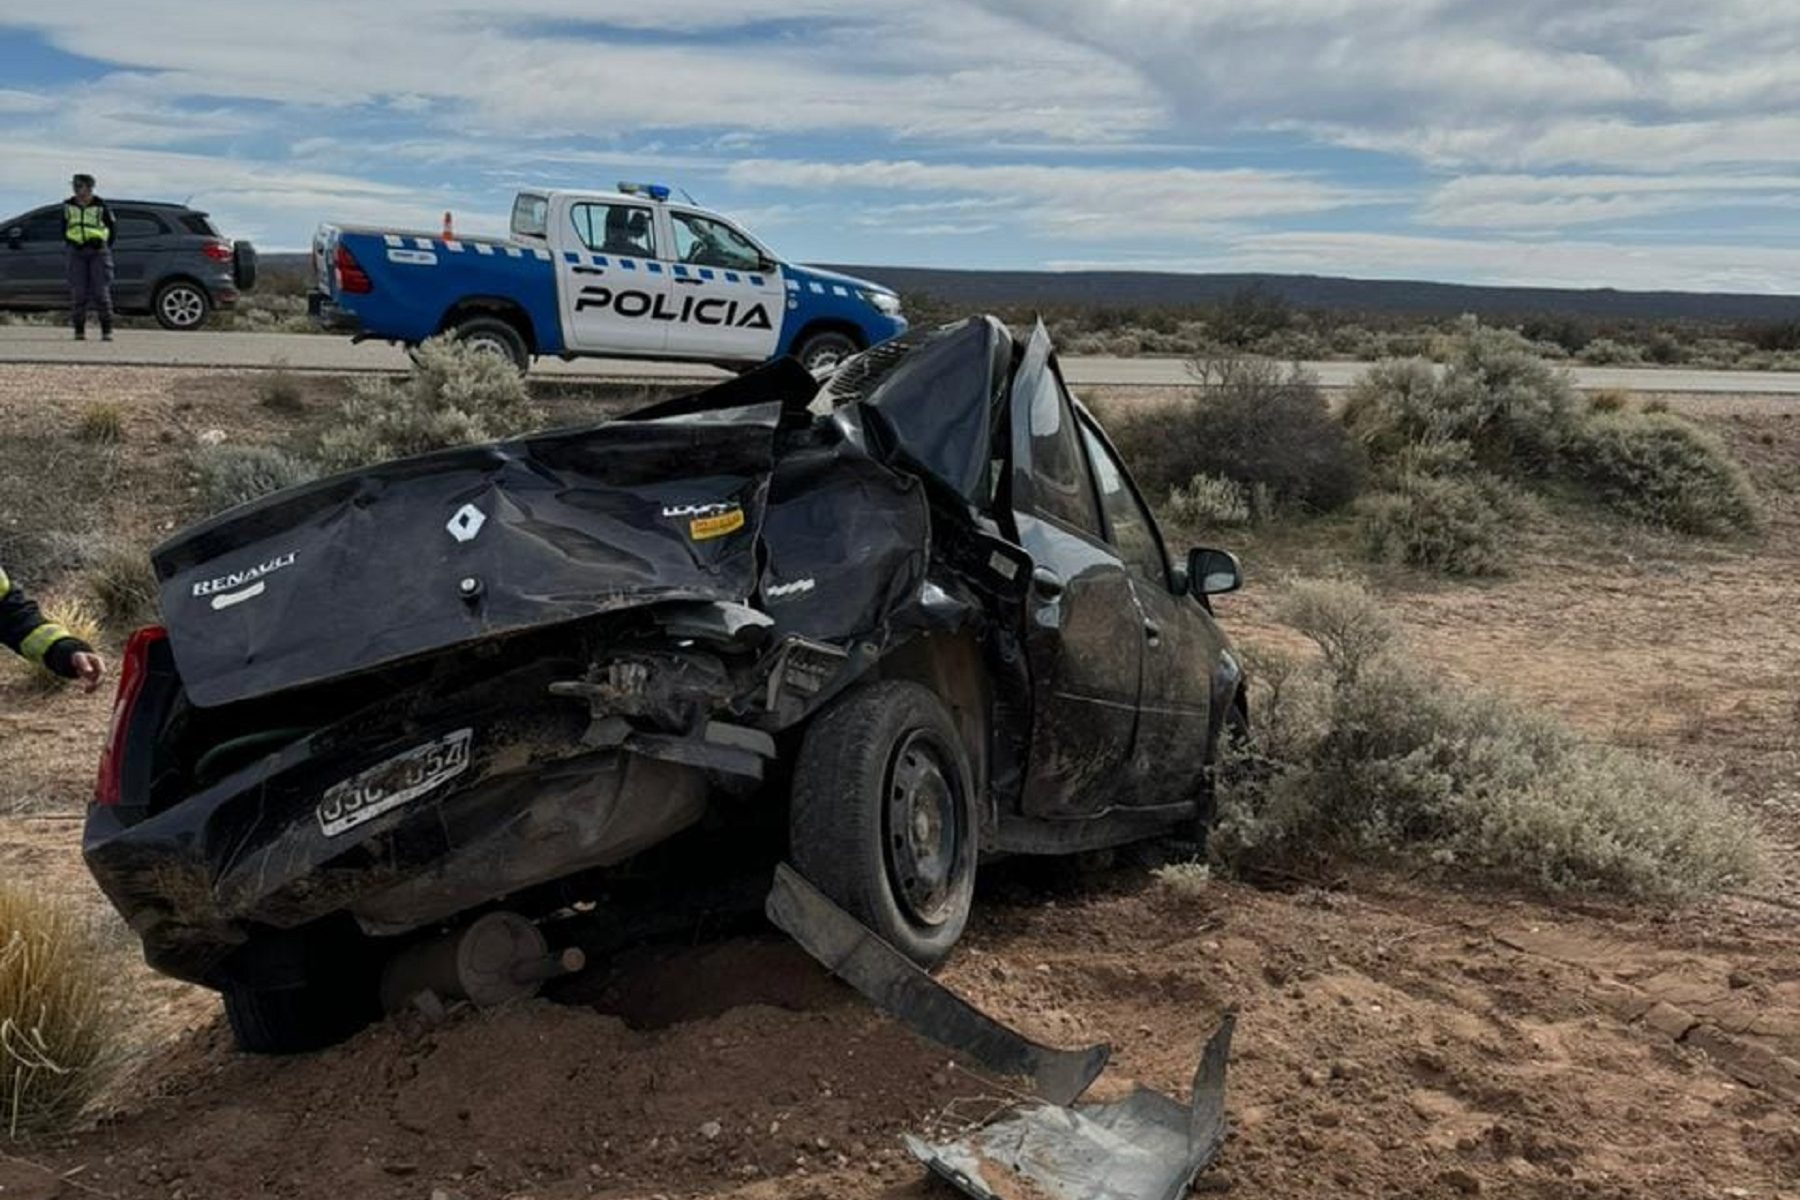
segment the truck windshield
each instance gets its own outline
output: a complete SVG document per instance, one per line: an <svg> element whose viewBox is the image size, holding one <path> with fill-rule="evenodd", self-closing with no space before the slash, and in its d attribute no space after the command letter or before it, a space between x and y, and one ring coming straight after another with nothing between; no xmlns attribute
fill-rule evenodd
<svg viewBox="0 0 1800 1200"><path fill-rule="evenodd" d="M529 193L519 193L515 198L511 220L511 232L515 235L541 238L546 236L548 216L548 198L542 195Z"/></svg>

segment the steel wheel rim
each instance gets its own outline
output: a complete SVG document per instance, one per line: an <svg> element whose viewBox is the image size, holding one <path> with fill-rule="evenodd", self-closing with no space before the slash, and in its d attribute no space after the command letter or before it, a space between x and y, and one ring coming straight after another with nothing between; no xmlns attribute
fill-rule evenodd
<svg viewBox="0 0 1800 1200"><path fill-rule="evenodd" d="M953 756L935 735L923 730L910 733L892 755L886 781L886 809L884 825L884 860L895 900L907 919L918 926L935 928L943 925L956 915L965 874L968 842L968 812Z"/></svg>
<svg viewBox="0 0 1800 1200"><path fill-rule="evenodd" d="M466 344L475 352L503 359L512 362L512 355L509 349L500 338L489 334L478 334L466 340Z"/></svg>
<svg viewBox="0 0 1800 1200"><path fill-rule="evenodd" d="M179 326L195 324L201 319L204 309L203 299L195 289L184 287L175 287L165 293L162 303L163 313L172 324Z"/></svg>
<svg viewBox="0 0 1800 1200"><path fill-rule="evenodd" d="M811 352L802 363L808 371L816 371L837 366L851 355L849 350L839 346L828 344Z"/></svg>

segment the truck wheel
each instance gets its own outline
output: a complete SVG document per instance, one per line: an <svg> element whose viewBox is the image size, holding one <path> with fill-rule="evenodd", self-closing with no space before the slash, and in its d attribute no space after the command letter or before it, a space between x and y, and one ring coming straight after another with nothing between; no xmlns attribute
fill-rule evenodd
<svg viewBox="0 0 1800 1200"><path fill-rule="evenodd" d="M794 355L808 371L816 371L830 368L859 352L860 348L855 339L842 332L827 330L808 335L797 346Z"/></svg>
<svg viewBox="0 0 1800 1200"><path fill-rule="evenodd" d="M479 352L495 354L509 359L522 375L529 368L529 354L523 339L515 328L506 321L492 317L476 317L461 321L454 328L456 338Z"/></svg>
<svg viewBox="0 0 1800 1200"><path fill-rule="evenodd" d="M795 770L790 812L790 855L794 866L822 892L919 965L929 967L943 960L961 936L971 911L977 862L979 820L972 772L956 725L939 700L925 687L906 681L881 681L861 686L838 699L810 723Z"/></svg>
<svg viewBox="0 0 1800 1200"><path fill-rule="evenodd" d="M380 1017L377 962L365 939L334 925L294 931L266 931L235 954L222 994L225 1011L237 1045L246 1052L279 1055L318 1050L344 1040Z"/></svg>
<svg viewBox="0 0 1800 1200"><path fill-rule="evenodd" d="M160 325L167 330L188 331L200 328L204 323L211 307L210 298L201 286L185 280L175 280L163 284L158 288L153 301L153 312Z"/></svg>

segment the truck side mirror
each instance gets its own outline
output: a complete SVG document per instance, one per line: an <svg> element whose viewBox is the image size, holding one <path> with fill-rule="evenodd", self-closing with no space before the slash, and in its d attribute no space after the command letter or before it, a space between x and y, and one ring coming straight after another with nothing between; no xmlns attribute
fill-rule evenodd
<svg viewBox="0 0 1800 1200"><path fill-rule="evenodd" d="M1208 596L1232 592L1241 588L1243 582L1241 566L1236 556L1230 552L1207 548L1197 548L1190 551L1187 567L1188 588L1195 596Z"/></svg>

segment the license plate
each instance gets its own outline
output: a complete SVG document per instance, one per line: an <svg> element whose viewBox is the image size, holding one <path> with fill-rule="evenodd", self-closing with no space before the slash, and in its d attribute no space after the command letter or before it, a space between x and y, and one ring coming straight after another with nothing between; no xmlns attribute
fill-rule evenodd
<svg viewBox="0 0 1800 1200"><path fill-rule="evenodd" d="M336 836L421 797L467 770L473 729L462 729L401 753L328 788L316 812L325 837Z"/></svg>

